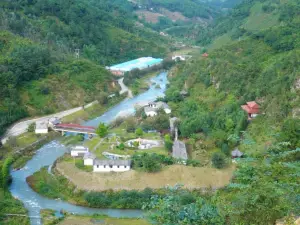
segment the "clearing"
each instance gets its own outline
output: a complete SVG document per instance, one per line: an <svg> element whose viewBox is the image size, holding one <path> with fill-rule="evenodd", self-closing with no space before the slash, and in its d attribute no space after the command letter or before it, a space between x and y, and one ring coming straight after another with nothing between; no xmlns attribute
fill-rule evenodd
<svg viewBox="0 0 300 225"><path fill-rule="evenodd" d="M235 167L226 168L228 169L218 170L213 168L201 167L190 167L182 165L174 165L166 167L161 171L156 173L149 173L132 170L124 173L89 173L78 169L72 162L58 162L56 167L58 171L72 182L80 189L87 190L102 191L111 189L116 190L142 190L148 187L150 188L157 189L167 186L173 186L177 184L183 184L184 188L191 189L210 188L208 187L219 188L229 184L231 178Z"/></svg>
<svg viewBox="0 0 300 225"><path fill-rule="evenodd" d="M149 225L149 223L144 220L140 219L133 219L121 218L123 219L115 218L92 218L80 216L69 216L62 221L63 222L58 223L58 225L93 225L97 224L110 225Z"/></svg>

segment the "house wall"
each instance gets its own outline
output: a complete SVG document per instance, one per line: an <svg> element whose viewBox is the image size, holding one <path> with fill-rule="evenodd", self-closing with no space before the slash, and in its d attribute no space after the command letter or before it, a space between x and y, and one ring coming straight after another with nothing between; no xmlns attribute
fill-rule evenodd
<svg viewBox="0 0 300 225"><path fill-rule="evenodd" d="M153 111L154 112L148 112L145 114L149 117L152 117L157 115L157 113Z"/></svg>
<svg viewBox="0 0 300 225"><path fill-rule="evenodd" d="M125 166L119 166L119 169L118 166L113 166L111 169L109 165L105 166L99 165L94 165L93 167L93 171L96 172L122 172L129 171L131 169L130 166L126 166L126 169Z"/></svg>
<svg viewBox="0 0 300 225"><path fill-rule="evenodd" d="M46 129L35 129L35 133L38 134L44 134L48 133L48 128Z"/></svg>
<svg viewBox="0 0 300 225"><path fill-rule="evenodd" d="M84 165L89 166L93 166L94 162L94 160L92 159L84 159Z"/></svg>
<svg viewBox="0 0 300 225"><path fill-rule="evenodd" d="M79 155L79 154L83 155L88 152L86 151L76 151L72 150L71 152L71 156L76 157L80 156Z"/></svg>

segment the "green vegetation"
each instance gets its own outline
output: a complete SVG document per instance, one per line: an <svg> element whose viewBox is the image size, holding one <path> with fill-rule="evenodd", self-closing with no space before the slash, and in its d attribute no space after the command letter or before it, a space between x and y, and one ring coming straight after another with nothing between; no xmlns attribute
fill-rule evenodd
<svg viewBox="0 0 300 225"><path fill-rule="evenodd" d="M108 128L104 123L100 123L97 129L96 128L96 133L97 133L99 137L103 138L104 137L108 134Z"/></svg>
<svg viewBox="0 0 300 225"><path fill-rule="evenodd" d="M223 38L222 49L213 45L209 50L209 57L195 57L188 62L177 66L176 72L171 79L170 87L167 91L165 99L172 108L172 112L181 120L179 126L180 136L186 138L193 158L200 158L200 162L209 159L216 168L222 168L229 161L230 151L237 147L245 154L242 159L236 159L236 170L230 184L219 190L205 201L198 199L201 204L196 201L187 204L181 203L179 199L171 195L161 201L153 202L154 206L150 216L154 223L167 224L199 224L199 217L207 219L206 224L274 224L276 220L298 214L299 208L297 202L299 198L299 150L300 128L298 111L300 103L299 94L300 48L299 17L300 2L293 0L281 1L260 0L245 1L230 12L228 16L222 18L199 35L199 43L204 44L216 43ZM240 106L250 101L259 102L261 114L247 123L247 116ZM184 88L184 84L188 89L190 96L184 99L177 93ZM199 211L207 201L210 206L205 206L205 210ZM166 205L177 205L169 209Z"/></svg>
<svg viewBox="0 0 300 225"><path fill-rule="evenodd" d="M4 0L1 4L0 19L6 22L1 23L0 42L1 61L0 75L1 73L0 112L1 121L0 128L0 134L4 133L6 128L15 121L24 117L48 114L84 104L102 98L104 93L113 93L118 91L113 83L114 79L109 72L104 69L104 66L146 55L162 56L166 51L164 38L148 29L136 25L136 19L131 12L130 3L111 2L107 0L95 1L76 0L72 2L63 2L59 0L42 2L21 0L16 1ZM74 59L74 49L80 49L80 59Z"/></svg>
<svg viewBox="0 0 300 225"><path fill-rule="evenodd" d="M163 155L159 155L154 153L150 154L144 153L142 154L136 154L132 156L132 166L134 169L141 170L143 171L152 173L157 172L161 170L163 165L171 165L175 163L175 160L171 157Z"/></svg>

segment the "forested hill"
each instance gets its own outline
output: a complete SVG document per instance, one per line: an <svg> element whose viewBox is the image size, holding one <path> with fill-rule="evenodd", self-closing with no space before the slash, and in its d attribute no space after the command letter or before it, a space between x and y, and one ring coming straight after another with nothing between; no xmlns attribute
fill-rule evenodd
<svg viewBox="0 0 300 225"><path fill-rule="evenodd" d="M178 195L168 197L158 203L153 210L153 217L156 222L163 224L250 224L268 225L276 224L277 220L283 219L285 224L293 224L294 216L299 217L300 175L300 23L300 0L277 1L271 0L248 0L235 7L228 15L221 18L206 29L202 29L198 36L198 44L204 47L202 53L207 51L209 55L200 55L178 65L170 74L170 86L166 93L165 99L171 107L173 115L180 119L179 127L180 137L187 144L190 158L198 160L205 165L212 165L218 168L235 167L235 172L229 185L217 191L209 198L209 208L202 197L191 203L183 203ZM250 101L256 101L260 106L260 115L248 122L248 115L240 107ZM232 162L231 153L235 148L243 153L243 158ZM187 91L188 95L183 96L181 90ZM170 205L177 206L170 209Z"/></svg>
<svg viewBox="0 0 300 225"><path fill-rule="evenodd" d="M1 81L0 88L0 135L4 132L6 127L15 121L23 117L47 114L77 106L101 98L108 93L112 93L118 90L111 84L112 78L103 66L143 56L163 56L167 49L167 41L156 33L138 23L131 11L131 4L125 1L93 0L30 0L1 0L0 5L0 77ZM75 59L74 54L75 49L80 49L80 60Z"/></svg>
<svg viewBox="0 0 300 225"><path fill-rule="evenodd" d="M166 99L172 108L172 113L181 120L179 127L181 138L185 139L190 148L190 155L194 158L206 163L208 158L220 168L231 163L231 151L237 147L244 155L244 159L237 160L235 173L230 184L213 196L211 203L215 208L219 217L213 215L205 224L214 224L217 217L223 221L217 224L275 224L276 220L286 216L299 215L299 179L300 169L299 165L300 155L300 21L300 1L296 0L277 1L269 0L248 0L238 6L226 17L218 21L199 36L199 43L207 46L202 50L208 52L208 56L201 55L181 64L173 71L170 80L170 87L166 93ZM261 114L247 122L247 115L240 107L250 101L256 101L260 106ZM184 217L186 224L196 224L197 213L191 210ZM172 220L164 210L163 206L156 211L162 210L159 221ZM178 211L178 218L168 223L179 224L182 211ZM190 96L184 98L180 93L181 90L186 90ZM188 209L195 206L186 204L179 209Z"/></svg>

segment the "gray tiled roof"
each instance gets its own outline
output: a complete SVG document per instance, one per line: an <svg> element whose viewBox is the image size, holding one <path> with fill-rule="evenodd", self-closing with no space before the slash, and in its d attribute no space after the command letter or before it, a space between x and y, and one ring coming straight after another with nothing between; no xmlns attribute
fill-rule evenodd
<svg viewBox="0 0 300 225"><path fill-rule="evenodd" d="M130 166L131 164L131 160L95 160L94 165L104 165L108 166L110 165L115 166L113 165L122 166Z"/></svg>
<svg viewBox="0 0 300 225"><path fill-rule="evenodd" d="M176 140L175 142L174 140L172 155L174 158L186 160L188 159L186 147L184 142Z"/></svg>

